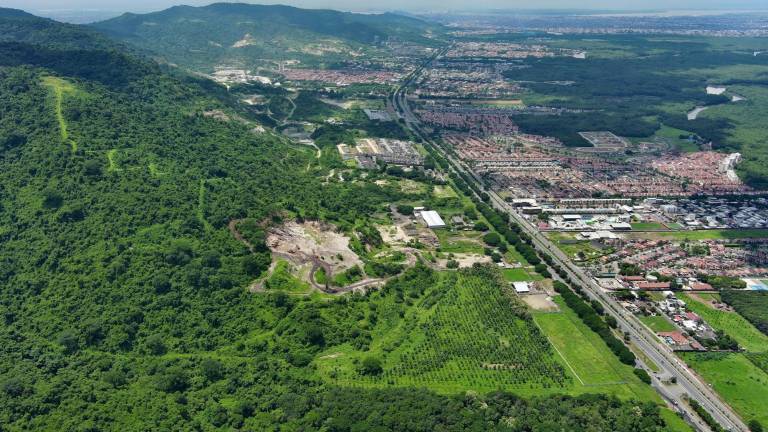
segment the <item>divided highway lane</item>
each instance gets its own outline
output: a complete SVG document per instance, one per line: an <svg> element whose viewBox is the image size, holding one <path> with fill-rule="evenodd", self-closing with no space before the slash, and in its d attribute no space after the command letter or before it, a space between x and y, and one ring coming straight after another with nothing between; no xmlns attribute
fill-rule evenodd
<svg viewBox="0 0 768 432"><path fill-rule="evenodd" d="M683 398L686 394L700 404L725 428L732 431L748 431L747 427L728 405L723 402L706 383L702 382L684 365L682 361L632 314L623 309L614 298L607 294L581 269L571 263L570 259L493 191L486 190L482 183L472 171L422 134L419 123L407 102L407 89L426 67L447 50L447 48L439 52L406 78L405 82L392 95L392 106L400 115L414 134L434 147L446 158L457 171L462 172L474 180L478 188L489 195L494 207L509 214L512 219L529 235L538 250L547 251L573 281L577 281L583 286L590 297L599 301L606 307L606 311L616 318L621 328L628 333L635 345L663 370L664 375L675 378L684 392L676 392L655 381L654 386L665 399L673 401L690 419L699 419L684 403ZM710 430L698 420L693 425L699 430Z"/></svg>

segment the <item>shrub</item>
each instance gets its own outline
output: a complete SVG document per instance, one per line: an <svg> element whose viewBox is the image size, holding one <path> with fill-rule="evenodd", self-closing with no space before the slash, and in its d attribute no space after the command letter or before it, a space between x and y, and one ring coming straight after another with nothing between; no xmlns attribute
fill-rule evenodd
<svg viewBox="0 0 768 432"><path fill-rule="evenodd" d="M369 356L362 361L360 370L361 374L366 375L377 375L383 372L383 368L381 362L377 357Z"/></svg>
<svg viewBox="0 0 768 432"><path fill-rule="evenodd" d="M637 368L634 369L634 374L642 381L647 384L651 384L651 378L649 374L643 369Z"/></svg>
<svg viewBox="0 0 768 432"><path fill-rule="evenodd" d="M398 205L397 208L398 213L402 214L403 215L412 215L414 210L413 206L407 205Z"/></svg>

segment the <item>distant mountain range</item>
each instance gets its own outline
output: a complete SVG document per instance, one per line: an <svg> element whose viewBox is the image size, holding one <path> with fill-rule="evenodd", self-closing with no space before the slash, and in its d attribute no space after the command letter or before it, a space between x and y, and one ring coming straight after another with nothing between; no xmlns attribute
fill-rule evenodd
<svg viewBox="0 0 768 432"><path fill-rule="evenodd" d="M281 60L298 60L311 63L329 63L354 57L387 41L395 40L425 44L435 44L434 38L444 33L443 27L415 18L391 13L379 14L359 14L325 10L310 10L278 5L272 6L224 3L220 3L202 7L178 6L159 12L139 15L131 13L91 25L109 36L122 40L152 53L166 61L193 69L205 71L218 64L249 63L256 59Z"/></svg>

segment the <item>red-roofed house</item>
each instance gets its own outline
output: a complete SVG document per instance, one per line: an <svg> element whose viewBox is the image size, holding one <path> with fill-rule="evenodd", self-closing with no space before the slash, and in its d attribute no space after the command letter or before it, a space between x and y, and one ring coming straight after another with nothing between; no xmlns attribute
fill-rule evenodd
<svg viewBox="0 0 768 432"><path fill-rule="evenodd" d="M669 282L644 282L642 283L638 283L637 286L638 289L649 290L669 290L670 286L671 286Z"/></svg>
<svg viewBox="0 0 768 432"><path fill-rule="evenodd" d="M712 286L710 284L702 282L695 282L691 284L690 283L691 290L696 291L710 291L714 290Z"/></svg>
<svg viewBox="0 0 768 432"><path fill-rule="evenodd" d="M701 319L696 313L692 312L687 312L686 315L686 317L690 320L698 322L702 320Z"/></svg>
<svg viewBox="0 0 768 432"><path fill-rule="evenodd" d="M667 340L671 340L673 344L678 345L688 345L689 343L688 339L679 331L674 331L670 332L659 332L658 335L663 338Z"/></svg>
<svg viewBox="0 0 768 432"><path fill-rule="evenodd" d="M621 279L628 282L640 282L645 281L645 277L641 276L622 276Z"/></svg>

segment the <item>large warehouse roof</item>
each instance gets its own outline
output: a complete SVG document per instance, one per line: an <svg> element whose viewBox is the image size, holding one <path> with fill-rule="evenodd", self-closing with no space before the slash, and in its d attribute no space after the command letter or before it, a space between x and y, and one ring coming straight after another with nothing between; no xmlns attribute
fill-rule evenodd
<svg viewBox="0 0 768 432"><path fill-rule="evenodd" d="M440 216L436 211L428 210L430 211L422 211L421 215L424 220L429 228L441 228L447 226L443 220Z"/></svg>

